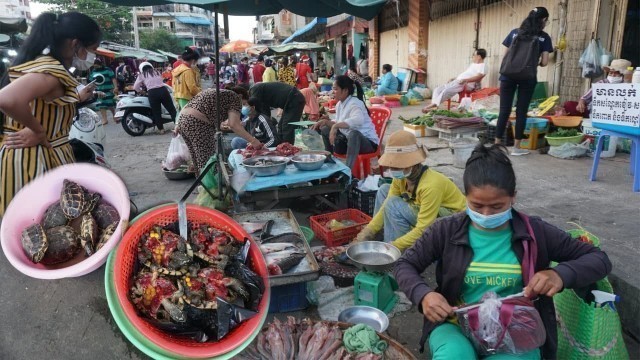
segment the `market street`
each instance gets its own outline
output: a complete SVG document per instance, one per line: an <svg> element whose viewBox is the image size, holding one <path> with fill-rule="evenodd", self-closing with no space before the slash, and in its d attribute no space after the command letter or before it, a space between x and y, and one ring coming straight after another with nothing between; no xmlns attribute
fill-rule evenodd
<svg viewBox="0 0 640 360"><path fill-rule="evenodd" d="M637 259L640 255L638 244L640 195L631 191L632 178L628 174L628 154L617 154L614 158L601 160L597 182L589 182L588 177L592 159L562 160L534 153L528 157L512 158L518 179L518 201L515 207L533 215L537 215L564 229L573 228L566 222L577 222L599 237L614 266L610 280L623 300L619 307L624 327L636 335L640 334L640 310L635 300L640 297ZM3 286L0 296L0 324L0 359L85 359L89 358L132 359L146 358L122 334L113 319L107 305L104 287L104 266L90 274L79 278L46 281L30 278L16 271L2 254L0 258L0 282ZM120 125L111 123L107 126L108 140L106 151L108 161L128 186L132 199L142 211L154 205L178 200L190 185L189 181L169 181L162 175L161 166L171 138L171 134L157 135L152 131L136 139L124 133ZM391 318L388 333L417 355L422 318L415 309ZM435 138L423 138L431 150L426 164L451 177L461 187L462 170L451 166L453 158L450 150ZM402 126L397 116L414 116L419 110L418 105L394 110L392 121L387 130L387 136ZM638 344L626 337L627 345L632 359L640 358ZM295 312L298 317L318 317L313 307L304 312ZM308 213L295 213L300 225L308 225ZM312 245L322 245L317 239ZM288 314L277 314L282 319Z"/></svg>

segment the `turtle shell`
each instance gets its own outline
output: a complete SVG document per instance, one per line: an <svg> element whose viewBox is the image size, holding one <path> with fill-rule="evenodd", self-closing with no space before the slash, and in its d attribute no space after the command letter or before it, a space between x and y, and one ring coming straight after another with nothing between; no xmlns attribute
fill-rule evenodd
<svg viewBox="0 0 640 360"><path fill-rule="evenodd" d="M60 202L63 212L68 219L74 219L79 217L83 212L86 206L87 196L86 191L83 187L76 183L67 179L63 180L63 188L61 194L61 200Z"/></svg>
<svg viewBox="0 0 640 360"><path fill-rule="evenodd" d="M21 242L25 253L33 263L39 263L43 258L47 250L48 244L47 237L44 228L39 224L33 224L23 230L21 237Z"/></svg>
<svg viewBox="0 0 640 360"><path fill-rule="evenodd" d="M95 245L95 252L96 252L102 248L111 237L115 231L117 227L118 223L113 223L105 228L101 231L98 239L96 244Z"/></svg>
<svg viewBox="0 0 640 360"><path fill-rule="evenodd" d="M58 201L47 208L45 212L44 217L42 221L42 225L45 230L48 229L59 226L66 225L68 220L63 211L60 202Z"/></svg>
<svg viewBox="0 0 640 360"><path fill-rule="evenodd" d="M92 214L98 225L102 229L106 229L108 226L119 222L120 218L118 211L114 207L105 201L103 200L93 209Z"/></svg>
<svg viewBox="0 0 640 360"><path fill-rule="evenodd" d="M85 204L85 208L83 209L83 213L88 213L93 211L100 202L102 198L102 195L98 193L94 192L90 192L86 191L87 195Z"/></svg>
<svg viewBox="0 0 640 360"><path fill-rule="evenodd" d="M80 238L82 247L85 249L87 256L91 256L93 253L94 245L98 239L98 235L99 231L98 226L95 220L90 214L86 213L81 217L82 220L81 225Z"/></svg>
<svg viewBox="0 0 640 360"><path fill-rule="evenodd" d="M57 264L70 260L77 254L80 249L80 243L77 233L69 226L60 226L46 230L46 235L49 245L41 263L48 265Z"/></svg>

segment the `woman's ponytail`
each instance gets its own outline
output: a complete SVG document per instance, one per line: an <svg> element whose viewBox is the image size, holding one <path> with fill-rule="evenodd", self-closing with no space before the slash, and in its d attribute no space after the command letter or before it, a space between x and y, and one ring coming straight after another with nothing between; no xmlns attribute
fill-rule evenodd
<svg viewBox="0 0 640 360"><path fill-rule="evenodd" d="M357 98L363 102L368 114L370 115L370 111L366 104L364 97L364 91L359 81L354 81L354 85L356 89L356 94Z"/></svg>

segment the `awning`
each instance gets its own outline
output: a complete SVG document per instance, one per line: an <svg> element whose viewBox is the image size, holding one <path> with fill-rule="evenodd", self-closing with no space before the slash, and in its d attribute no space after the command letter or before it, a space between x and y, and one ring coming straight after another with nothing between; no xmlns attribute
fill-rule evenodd
<svg viewBox="0 0 640 360"><path fill-rule="evenodd" d="M292 41L297 37L309 31L319 24L326 24L328 19L324 18L319 18L317 17L303 27L297 30L290 36L282 42L282 44L286 44Z"/></svg>
<svg viewBox="0 0 640 360"><path fill-rule="evenodd" d="M156 50L156 51L161 54L174 59L178 59L179 55L174 54L169 52L163 51L159 49Z"/></svg>
<svg viewBox="0 0 640 360"><path fill-rule="evenodd" d="M209 26L213 24L212 23L209 19L197 17L185 17L177 16L176 19L180 22L184 24L195 25L205 26Z"/></svg>
<svg viewBox="0 0 640 360"><path fill-rule="evenodd" d="M120 55L116 52L99 47L98 47L96 51L96 54L99 55L113 59L119 56Z"/></svg>

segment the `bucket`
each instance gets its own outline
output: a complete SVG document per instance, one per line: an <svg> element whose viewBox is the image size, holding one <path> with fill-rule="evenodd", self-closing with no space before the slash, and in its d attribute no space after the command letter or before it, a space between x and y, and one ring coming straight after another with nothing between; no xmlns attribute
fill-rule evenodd
<svg viewBox="0 0 640 360"><path fill-rule="evenodd" d="M592 139L589 149L589 154L593 154L595 151L595 147L601 132L601 129L593 127L590 119L583 119L582 126L582 130L586 138ZM615 156L617 144L618 137L612 136L605 136L603 150L601 154L601 158L610 158Z"/></svg>
<svg viewBox="0 0 640 360"><path fill-rule="evenodd" d="M458 138L450 141L450 145L451 151L454 156L453 165L455 167L464 169L467 161L471 155L472 152L479 142L479 139L475 138Z"/></svg>

